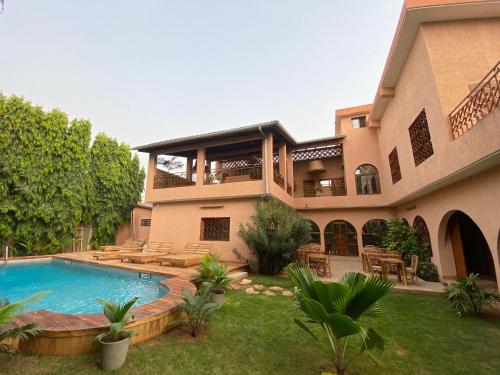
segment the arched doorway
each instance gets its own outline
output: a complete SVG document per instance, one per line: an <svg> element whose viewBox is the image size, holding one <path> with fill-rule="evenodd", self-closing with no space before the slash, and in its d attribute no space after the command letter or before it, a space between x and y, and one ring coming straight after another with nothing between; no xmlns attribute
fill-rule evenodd
<svg viewBox="0 0 500 375"><path fill-rule="evenodd" d="M321 237L320 230L317 224L311 220L307 220L310 222L311 226L311 243L321 244Z"/></svg>
<svg viewBox="0 0 500 375"><path fill-rule="evenodd" d="M409 224L406 218L401 218L403 219L400 219L403 223L404 224L407 226L409 226Z"/></svg>
<svg viewBox="0 0 500 375"><path fill-rule="evenodd" d="M417 236L418 242L419 240L420 244L424 243L427 243L429 247L431 257L432 255L432 249L430 236L428 228L425 221L421 216L417 215L414 219L413 224L413 228L415 229Z"/></svg>
<svg viewBox="0 0 500 375"><path fill-rule="evenodd" d="M356 231L353 225L346 221L342 220L336 220L327 224L325 228L324 238L325 240L325 251L333 255L354 256L358 256L358 248Z"/></svg>
<svg viewBox="0 0 500 375"><path fill-rule="evenodd" d="M455 264L457 277L464 277L471 273L478 273L481 279L492 279L496 281L493 259L488 245L486 240L480 229L472 219L462 211L457 211L448 219L447 229L451 242Z"/></svg>
<svg viewBox="0 0 500 375"><path fill-rule="evenodd" d="M387 229L387 225L385 220L381 219L372 219L365 223L362 228L362 242L363 246L374 246L381 247L381 242L384 236Z"/></svg>

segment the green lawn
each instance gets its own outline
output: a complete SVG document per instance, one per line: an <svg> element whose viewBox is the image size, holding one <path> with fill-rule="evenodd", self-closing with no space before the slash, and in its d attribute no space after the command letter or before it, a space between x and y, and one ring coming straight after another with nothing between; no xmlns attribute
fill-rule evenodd
<svg viewBox="0 0 500 375"><path fill-rule="evenodd" d="M235 291L229 296L217 319L210 323L208 330L201 338L195 339L171 333L132 348L121 374L318 374L330 363L314 341L293 323L293 317L302 315L292 305L290 299L280 296L246 295L240 291ZM487 321L456 317L446 302L439 297L393 293L383 298L381 302L385 318L373 325L386 340L386 351L382 364L378 367L366 357L360 357L350 369L349 374L500 374L500 321ZM39 357L14 355L10 361L0 361L0 374L88 374L99 373L96 363L97 354L72 357ZM269 279L259 278L258 283L272 284Z"/></svg>

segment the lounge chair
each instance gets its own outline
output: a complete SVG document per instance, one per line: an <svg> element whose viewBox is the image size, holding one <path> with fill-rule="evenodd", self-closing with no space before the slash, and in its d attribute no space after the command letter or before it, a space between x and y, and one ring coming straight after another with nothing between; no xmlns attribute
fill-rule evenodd
<svg viewBox="0 0 500 375"><path fill-rule="evenodd" d="M145 251L138 253L134 253L120 254L119 257L122 263L125 259L126 260L133 263L140 263L144 264L153 262L157 261L157 257L169 255L172 251L173 242L151 242L145 246Z"/></svg>
<svg viewBox="0 0 500 375"><path fill-rule="evenodd" d="M102 246L99 251L94 251L93 257L97 260L106 260L119 259L119 255L126 253L138 252L142 251L145 240L126 240L124 244L120 245Z"/></svg>
<svg viewBox="0 0 500 375"><path fill-rule="evenodd" d="M210 253L213 246L213 243L187 243L184 249L178 254L169 255L165 256L161 256L155 259L161 264L167 263L175 267L180 267L184 268L189 267L196 265L200 263L202 257Z"/></svg>

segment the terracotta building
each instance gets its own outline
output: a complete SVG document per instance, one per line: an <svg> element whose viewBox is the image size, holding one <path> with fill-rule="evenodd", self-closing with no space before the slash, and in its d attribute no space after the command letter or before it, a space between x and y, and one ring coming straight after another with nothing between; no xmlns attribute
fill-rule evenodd
<svg viewBox="0 0 500 375"><path fill-rule="evenodd" d="M383 219L403 218L432 246L433 260L442 278L460 276L475 272L500 284L500 86L500 1L416 0L405 2L380 83L372 104L336 110L332 137L301 142L294 139L278 121L153 143L135 148L150 154L145 199L152 204L150 239L154 241L174 241L178 247L189 241L213 241L226 259L233 259L233 247L244 253L249 250L237 235L239 225L248 221L258 197L273 196L301 212L314 223L313 238L332 254L358 257L362 247L373 241L375 229ZM184 164L182 172L166 168L161 162L175 156Z"/></svg>

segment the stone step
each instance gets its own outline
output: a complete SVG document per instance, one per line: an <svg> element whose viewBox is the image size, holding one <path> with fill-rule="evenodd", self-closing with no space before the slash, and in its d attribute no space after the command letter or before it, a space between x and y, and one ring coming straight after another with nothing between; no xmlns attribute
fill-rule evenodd
<svg viewBox="0 0 500 375"><path fill-rule="evenodd" d="M230 277L233 281L238 281L243 279L247 277L248 277L248 272L244 271L237 271L235 272L231 272L229 275L229 279Z"/></svg>

